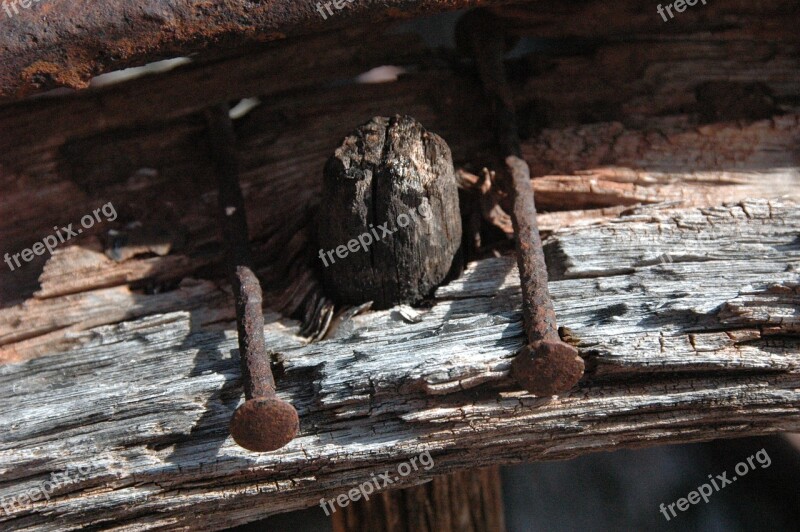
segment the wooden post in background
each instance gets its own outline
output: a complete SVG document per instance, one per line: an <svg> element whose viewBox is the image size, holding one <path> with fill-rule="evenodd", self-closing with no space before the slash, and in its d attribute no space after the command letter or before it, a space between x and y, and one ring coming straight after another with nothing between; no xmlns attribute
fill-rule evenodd
<svg viewBox="0 0 800 532"><path fill-rule="evenodd" d="M410 488L383 492L366 501L360 500L336 511L332 516L334 532L355 532L359 531L386 532L503 532L505 527L499 466L494 466L482 469L466 471L434 478L431 482Z"/></svg>

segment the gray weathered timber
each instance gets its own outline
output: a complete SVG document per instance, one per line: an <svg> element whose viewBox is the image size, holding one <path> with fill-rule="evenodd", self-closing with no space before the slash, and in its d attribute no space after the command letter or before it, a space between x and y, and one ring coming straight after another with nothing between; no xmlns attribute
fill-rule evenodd
<svg viewBox="0 0 800 532"><path fill-rule="evenodd" d="M227 434L227 422L241 398L234 326L224 331L192 331L195 311L153 316L74 333L82 337L81 348L0 368L0 502L20 494L56 474L83 465L90 473L56 489L50 498L0 514L0 528L54 530L91 526L122 530L161 529L217 529L275 513L318 504L320 497L333 497L423 451L431 451L436 467L401 478L393 487L417 484L432 476L494 463L565 458L600 450L800 430L800 212L797 204L773 199L698 210L637 209L609 223L563 229L546 241L553 299L561 322L587 362L587 375L576 390L558 398L537 398L518 390L507 376L511 358L523 342L519 288L512 256L473 263L462 278L438 290L433 308L422 311L419 323L408 323L396 309L361 315L339 328L335 338L310 345L294 334L299 325L267 315L266 337L284 371L277 392L298 407L302 431L292 443L277 453L254 455L236 447Z"/></svg>

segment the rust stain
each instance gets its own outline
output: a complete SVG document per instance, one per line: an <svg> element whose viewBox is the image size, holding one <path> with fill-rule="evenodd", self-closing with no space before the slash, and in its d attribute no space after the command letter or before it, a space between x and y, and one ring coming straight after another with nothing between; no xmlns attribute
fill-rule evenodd
<svg viewBox="0 0 800 532"><path fill-rule="evenodd" d="M507 0L360 0L336 16L324 21L316 9L316 0L270 0L258 3L243 3L213 0L198 3L188 0L111 0L104 2L89 0L48 0L0 21L0 65L0 98L22 97L29 94L62 86L78 89L86 87L91 76L156 60L219 48L228 48L255 42L267 42L292 36L332 30L361 23L372 25L379 21L478 5L507 3Z"/></svg>
<svg viewBox="0 0 800 532"><path fill-rule="evenodd" d="M50 83L73 88L84 88L88 86L88 82L80 72L66 68L54 63L46 61L36 61L21 72L20 77L25 83L33 86L46 85Z"/></svg>

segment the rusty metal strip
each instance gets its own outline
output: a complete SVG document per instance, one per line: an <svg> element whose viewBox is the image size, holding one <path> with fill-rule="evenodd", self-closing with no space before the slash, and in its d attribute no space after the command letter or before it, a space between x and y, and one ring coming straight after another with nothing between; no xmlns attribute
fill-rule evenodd
<svg viewBox="0 0 800 532"><path fill-rule="evenodd" d="M336 0L343 8L323 18L325 0L272 0L261 2L231 2L220 0L197 2L189 0L45 0L34 2L26 9L21 7L18 0L9 0L0 10L0 98L20 97L56 87L85 88L91 77L100 73L143 64L149 61L257 42L271 41L295 35L327 31L360 23L375 24L379 20L395 19L473 6L505 3L501 0Z"/></svg>

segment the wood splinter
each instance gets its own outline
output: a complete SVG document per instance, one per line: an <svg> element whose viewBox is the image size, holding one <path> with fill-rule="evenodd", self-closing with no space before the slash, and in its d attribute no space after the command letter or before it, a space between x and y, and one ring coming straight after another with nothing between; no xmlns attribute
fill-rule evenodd
<svg viewBox="0 0 800 532"><path fill-rule="evenodd" d="M529 166L522 156L512 92L508 84L503 59L503 53L509 42L500 20L487 11L478 8L466 14L459 21L457 28L457 40L459 47L474 58L486 95L490 102L497 141L505 160L513 204L512 220L516 238L517 259L522 291L524 324L528 343L517 355L512 364L512 375L519 384L535 395L548 396L569 390L580 380L584 371L584 362L575 347L562 341L559 335L554 307L547 286L548 277L544 254L538 228L533 190L531 186Z"/></svg>

